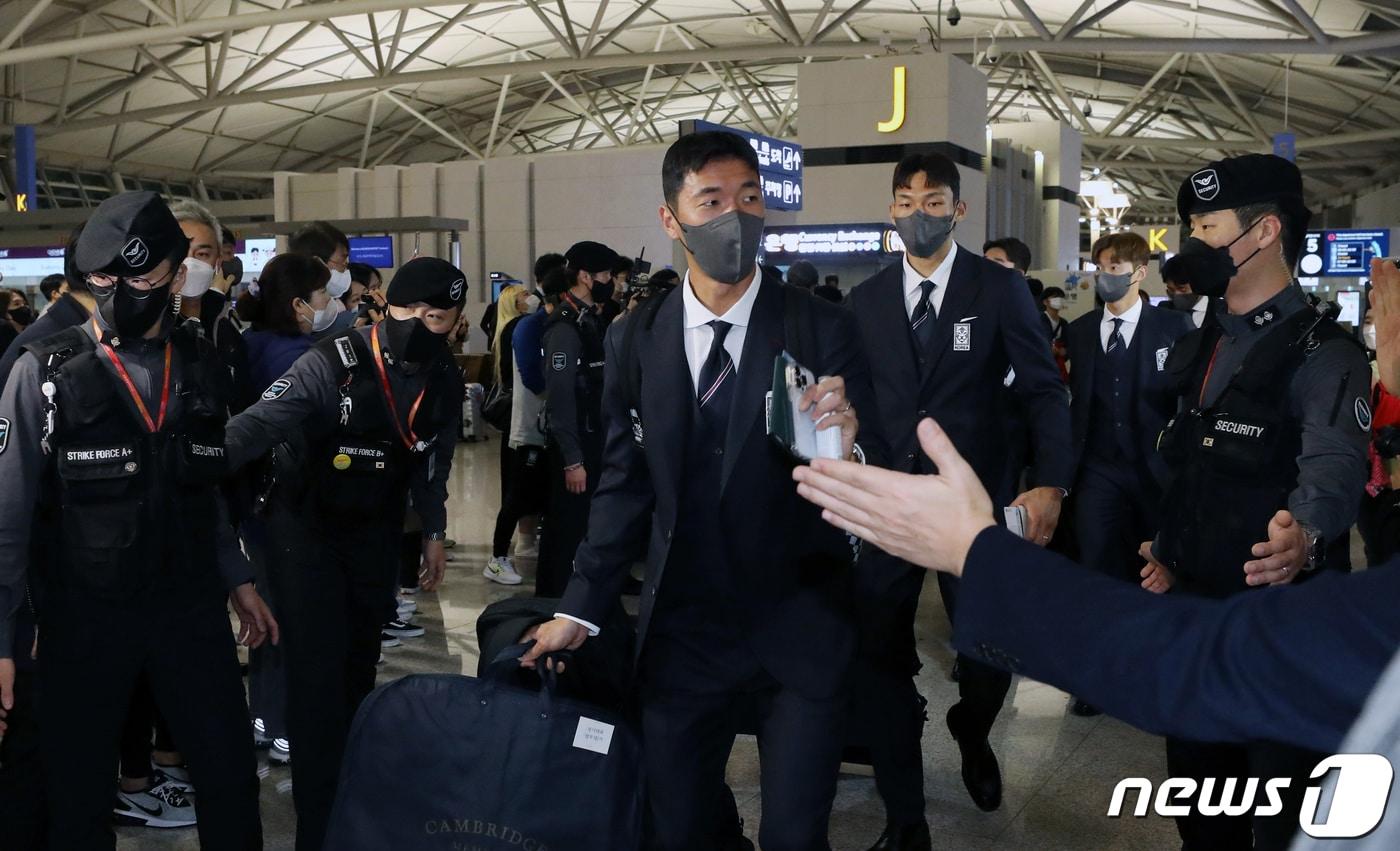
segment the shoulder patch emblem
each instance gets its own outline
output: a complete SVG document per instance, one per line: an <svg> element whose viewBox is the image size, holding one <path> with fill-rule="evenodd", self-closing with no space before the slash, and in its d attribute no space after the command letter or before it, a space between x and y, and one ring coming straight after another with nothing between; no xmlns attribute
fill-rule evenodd
<svg viewBox="0 0 1400 851"><path fill-rule="evenodd" d="M557 352L552 354L552 369L555 371L562 371L566 368L567 360L565 353L561 352Z"/></svg>
<svg viewBox="0 0 1400 851"><path fill-rule="evenodd" d="M1372 413L1366 400L1359 397L1355 401L1354 406L1354 410L1357 422L1362 431L1369 432L1372 425ZM3 441L0 441L0 451L3 451Z"/></svg>
<svg viewBox="0 0 1400 851"><path fill-rule="evenodd" d="M261 400L268 401L276 400L286 393L292 387L292 381L287 378L282 378L277 380L266 389L261 396Z"/></svg>
<svg viewBox="0 0 1400 851"><path fill-rule="evenodd" d="M335 345L340 359L343 365L347 368L353 368L359 363L351 340L347 337L340 337L335 340Z"/></svg>
<svg viewBox="0 0 1400 851"><path fill-rule="evenodd" d="M10 421L6 418L0 418L0 454L4 453L7 447L10 428Z"/></svg>

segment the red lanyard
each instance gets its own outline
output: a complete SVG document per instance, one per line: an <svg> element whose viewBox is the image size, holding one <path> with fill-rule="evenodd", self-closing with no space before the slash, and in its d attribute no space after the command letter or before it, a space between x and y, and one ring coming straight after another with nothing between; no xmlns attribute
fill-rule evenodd
<svg viewBox="0 0 1400 851"><path fill-rule="evenodd" d="M142 398L115 350L102 339L101 331L94 318L93 322L101 349L103 350L126 387L144 421L149 432L154 433L160 431L163 427L166 417L170 391L170 382L173 344L167 340L164 355L164 375L158 419L153 420Z"/></svg>
<svg viewBox="0 0 1400 851"><path fill-rule="evenodd" d="M1204 398L1206 394L1209 381L1215 365L1223 338L1217 340L1216 344L1203 381L1198 402L1198 407L1204 407Z"/></svg>
<svg viewBox="0 0 1400 851"><path fill-rule="evenodd" d="M407 421L407 432L400 422L392 391L389 383L379 340L379 325L375 325L372 330L371 339L374 356L384 395L395 427L406 447L411 451L415 451L421 442L413 431L413 423L426 391L426 385L419 393L410 409Z"/></svg>

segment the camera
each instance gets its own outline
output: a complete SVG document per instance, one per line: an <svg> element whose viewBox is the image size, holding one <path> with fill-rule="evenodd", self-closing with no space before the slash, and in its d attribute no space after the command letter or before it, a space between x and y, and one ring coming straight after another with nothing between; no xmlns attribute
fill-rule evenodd
<svg viewBox="0 0 1400 851"><path fill-rule="evenodd" d="M1377 452L1383 459L1390 459L1400 456L1400 427L1392 425L1382 428L1375 436L1374 441Z"/></svg>

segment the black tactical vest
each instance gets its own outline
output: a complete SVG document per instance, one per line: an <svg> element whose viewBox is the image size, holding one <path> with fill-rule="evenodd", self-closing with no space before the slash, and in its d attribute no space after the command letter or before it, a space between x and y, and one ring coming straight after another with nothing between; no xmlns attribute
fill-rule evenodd
<svg viewBox="0 0 1400 851"><path fill-rule="evenodd" d="M1242 565L1253 559L1252 546L1267 539L1268 524L1275 513L1287 508L1289 494L1296 488L1303 427L1290 409L1291 386L1297 371L1320 345L1334 339L1350 339L1335 322L1310 308L1281 321L1254 344L1218 399L1209 406L1200 406L1201 392L1223 330L1213 321L1182 338L1173 349L1167 369L1181 386L1185 403L1160 436L1159 448L1172 473L1163 504L1159 543L1162 557L1184 592L1222 598L1251 587L1246 584Z"/></svg>
<svg viewBox="0 0 1400 851"><path fill-rule="evenodd" d="M568 298L561 298L557 307L546 319L542 338L548 335L551 328L560 323L575 325L581 338L579 363L567 366L575 367L576 402L579 434L601 432L601 404L606 356L604 342L608 325L594 310L585 308L581 313L578 306ZM552 364L545 364L546 369L552 368Z"/></svg>
<svg viewBox="0 0 1400 851"><path fill-rule="evenodd" d="M426 367L425 391L411 429L424 443L415 452L406 446L396 428L386 400L370 345L360 331L353 329L317 343L312 350L329 360L338 372L340 404L337 423L323 438L310 440L307 453L305 476L316 512L337 521L397 523L405 506L411 473L420 453L432 453L437 439L455 439L449 428L459 396L450 392L452 381L461 381L448 351ZM408 417L411 400L398 409L401 422ZM388 352L385 348L387 371L395 368L387 363Z"/></svg>
<svg viewBox="0 0 1400 851"><path fill-rule="evenodd" d="M212 347L191 329L177 328L170 336L174 346L169 417L162 430L151 434L135 411L127 388L111 373L93 339L76 326L27 347L43 366L43 381L52 384L53 431L46 435L48 448L37 519L40 536L47 540L47 578L57 586L108 598L131 598L156 585L219 587L215 550L218 486L225 473L224 432L231 390L227 370L221 366Z"/></svg>

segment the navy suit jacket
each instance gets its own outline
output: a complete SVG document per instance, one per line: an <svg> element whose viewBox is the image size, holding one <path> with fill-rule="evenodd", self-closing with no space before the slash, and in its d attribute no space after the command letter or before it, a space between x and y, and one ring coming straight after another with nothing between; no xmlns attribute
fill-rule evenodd
<svg viewBox="0 0 1400 851"><path fill-rule="evenodd" d="M750 631L750 645L767 671L785 685L813 697L831 697L841 690L855 646L851 594L853 550L849 538L820 519L820 510L798 496L791 475L794 465L766 434L765 397L772 384L774 358L785 348L783 282L765 276L753 308L743 348L722 459L720 506L731 570L741 578L741 617ZM682 293L673 291L657 311L652 327L635 330L635 355L642 365L640 396L643 447L635 440L620 349L633 313L609 329L602 405L605 434L603 469L592 503L587 538L576 554L573 576L558 611L600 625L616 605L630 564L646 559L638 625L637 654L642 652L669 559L688 555L670 551L679 511L685 448L695 392L684 349ZM853 317L841 307L804 293L812 312L814 352L804 352L805 365L817 375L841 375L862 427L857 440L873 464L884 461L870 372Z"/></svg>
<svg viewBox="0 0 1400 851"><path fill-rule="evenodd" d="M920 419L932 416L947 433L1000 507L1014 499L1008 465L1021 455L1008 446L1000 423L1006 408L999 402L1008 368L1016 370L1012 390L1024 401L1034 447L1032 481L1036 486L1072 487L1074 464L1065 449L1070 435L1068 395L1052 356L1042 319L1020 274L997 265L959 246L935 327L935 349L922 362L916 352L905 301L902 261L893 263L855 288L846 301L856 316L873 371L881 425L894 470L928 473L932 465L919 448L915 431ZM966 326L969 338L955 344L956 325Z"/></svg>
<svg viewBox="0 0 1400 851"><path fill-rule="evenodd" d="M1056 686L1148 732L1202 741L1241 742L1266 739L1334 753L1400 645L1400 559L1354 574L1324 573L1301 585L1259 589L1220 600L1169 593L1161 596L1083 568L997 528L979 534L967 557L960 587L954 642L958 650L993 665Z"/></svg>
<svg viewBox="0 0 1400 851"><path fill-rule="evenodd" d="M1143 458L1159 486L1164 486L1169 473L1156 448L1159 435L1177 409L1179 396L1165 369L1166 357L1177 340L1194 329L1189 313L1175 312L1152 306L1145 302L1129 348L1129 355L1136 365L1138 390L1132 426ZM1078 470L1084 455L1090 424L1095 368L1102 346L1100 335L1104 308L1099 308L1071 322L1066 335L1066 345L1071 365L1070 384L1072 395L1071 413L1074 469Z"/></svg>

